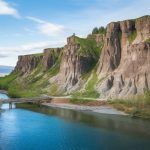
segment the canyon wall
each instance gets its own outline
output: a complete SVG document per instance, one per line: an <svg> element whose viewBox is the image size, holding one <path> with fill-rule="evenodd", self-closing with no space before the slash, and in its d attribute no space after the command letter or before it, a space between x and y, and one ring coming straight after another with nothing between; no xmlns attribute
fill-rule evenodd
<svg viewBox="0 0 150 150"><path fill-rule="evenodd" d="M62 50L62 48L47 48L49 49L45 49L43 53L42 65L44 70L46 71L47 70L51 68L52 66L53 68L53 64L54 66Z"/></svg>
<svg viewBox="0 0 150 150"><path fill-rule="evenodd" d="M18 61L16 66L14 70L15 72L19 72L21 75L25 75L30 73L32 70L36 68L43 58L43 54L38 54L40 55L30 55L20 56L18 57Z"/></svg>
<svg viewBox="0 0 150 150"><path fill-rule="evenodd" d="M79 51L81 48L81 46L76 40L77 37L76 36L72 36L67 39L67 44L64 48L63 55L60 65L60 71L57 77L59 78L59 83L63 86L60 88L62 88L66 91L71 92L69 91L74 90L78 88L79 86L78 84L82 76L83 75L88 72L91 68L91 65L96 61L94 57L93 56L89 54L90 55L80 55Z"/></svg>
<svg viewBox="0 0 150 150"><path fill-rule="evenodd" d="M90 35L85 39L76 37L75 34L67 39L67 44L62 48L51 48L45 49L42 54L33 55L19 56L15 71L20 73L22 76L31 74L30 73L34 70L38 68L44 77L46 73L48 78L44 80L48 80L49 84L47 87L49 88L54 85L58 85L58 91L61 91L65 93L70 93L78 90L83 88L86 83L86 81L83 82L83 76L92 73L95 69L98 79L94 87L95 90L99 93L101 98L113 98L124 97L144 93L144 91L150 89L150 16L145 16L137 19L109 23L107 26L106 34L100 34ZM90 74L87 80L87 82L90 78Z"/></svg>
<svg viewBox="0 0 150 150"><path fill-rule="evenodd" d="M129 96L142 93L150 88L150 44L148 41L150 37L150 16L146 16L133 20L128 20L115 23L110 23L107 27L107 32L103 52L100 58L100 62L97 73L100 79L105 78L102 82L97 85L97 89L100 94L101 92L101 97L122 97Z"/></svg>

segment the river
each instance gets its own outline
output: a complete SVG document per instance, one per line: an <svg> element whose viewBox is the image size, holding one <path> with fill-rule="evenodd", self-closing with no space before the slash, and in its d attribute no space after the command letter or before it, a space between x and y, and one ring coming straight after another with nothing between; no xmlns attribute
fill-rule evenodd
<svg viewBox="0 0 150 150"><path fill-rule="evenodd" d="M126 116L108 115L99 115L86 112L62 109L57 109L45 107L38 107L34 105L25 105L9 110L7 104L0 113L0 150L150 150L150 121L146 120L131 118ZM4 94L0 94L0 98L9 98Z"/></svg>

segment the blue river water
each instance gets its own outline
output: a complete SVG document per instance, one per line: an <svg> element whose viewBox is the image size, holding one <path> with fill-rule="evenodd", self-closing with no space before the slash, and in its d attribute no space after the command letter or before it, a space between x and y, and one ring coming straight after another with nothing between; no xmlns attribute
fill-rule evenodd
<svg viewBox="0 0 150 150"><path fill-rule="evenodd" d="M28 105L21 106L16 106L16 108L10 110L6 108L0 112L0 150L150 150L150 121L147 120L135 119L128 117L105 115L98 115L89 113L85 113L71 110L49 108L45 107L40 108L34 105ZM0 98L8 98L5 94L0 94Z"/></svg>

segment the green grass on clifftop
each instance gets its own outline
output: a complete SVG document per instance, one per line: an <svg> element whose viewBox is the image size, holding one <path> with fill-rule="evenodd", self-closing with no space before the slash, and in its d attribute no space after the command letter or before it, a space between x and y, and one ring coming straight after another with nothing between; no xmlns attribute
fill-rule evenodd
<svg viewBox="0 0 150 150"><path fill-rule="evenodd" d="M88 55L92 56L93 56L93 57L98 59L100 55L101 51L101 46L98 47L96 42L95 39L91 38L85 38L87 39L76 37L76 42L80 44L80 48L79 53L81 56L90 56Z"/></svg>
<svg viewBox="0 0 150 150"><path fill-rule="evenodd" d="M31 54L34 56L43 56L43 53L37 53L35 54Z"/></svg>

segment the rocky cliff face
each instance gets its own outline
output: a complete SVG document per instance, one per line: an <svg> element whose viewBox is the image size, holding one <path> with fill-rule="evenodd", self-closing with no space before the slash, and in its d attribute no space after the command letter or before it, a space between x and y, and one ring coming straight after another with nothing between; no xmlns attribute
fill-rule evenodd
<svg viewBox="0 0 150 150"><path fill-rule="evenodd" d="M50 49L45 49L43 54L43 58L42 63L44 71L45 71L51 68L52 67L53 67L57 60L59 56L61 51L62 51L62 48L48 48Z"/></svg>
<svg viewBox="0 0 150 150"><path fill-rule="evenodd" d="M82 76L92 70L95 66L98 61L99 55L99 48L98 50L96 49L100 46L98 44L102 41L102 37L95 35L96 37L90 37L86 39L82 39L77 37L74 35L67 39L67 45L66 45L62 48L51 48L45 49L43 53L40 55L33 55L19 56L18 62L15 71L20 72L22 76L23 75L29 76L31 81L33 80L30 78L41 76L42 72L44 78L44 74L48 74L45 76L50 76L43 80L49 80L49 87L54 85L58 87L59 87L58 91L67 92L69 93L81 87L82 80L81 79ZM32 72L35 68L37 73L41 72L39 75L38 75Z"/></svg>
<svg viewBox="0 0 150 150"><path fill-rule="evenodd" d="M97 89L101 94L102 97L122 97L129 96L142 93L146 90L150 88L150 43L145 41L150 38L150 16L146 16L135 20L128 20L115 23L110 23L107 27L107 32L105 41L105 45L100 60L100 62L97 73L100 79L105 78L99 85L98 83Z"/></svg>
<svg viewBox="0 0 150 150"><path fill-rule="evenodd" d="M16 66L14 70L16 72L20 72L21 75L24 75L29 73L34 69L36 68L43 58L43 55L41 54L37 55L30 55L20 56L18 57L18 61Z"/></svg>
<svg viewBox="0 0 150 150"><path fill-rule="evenodd" d="M104 47L101 55L100 64L98 71L102 76L105 76L105 74L110 72L114 70L116 68L117 68L120 62L121 49L120 40L120 36L121 32L120 29L120 25L117 21L117 23L110 23L107 27L107 31L105 41Z"/></svg>
<svg viewBox="0 0 150 150"><path fill-rule="evenodd" d="M41 71L46 71L54 66L62 50L62 48L47 48L49 49L45 49L43 53L39 54L31 55L20 56L18 57L18 61L14 71L20 72L22 75L26 75L30 73L31 73L32 70L37 68L38 65L41 65Z"/></svg>
<svg viewBox="0 0 150 150"><path fill-rule="evenodd" d="M80 51L82 48L80 44L77 40L77 37L73 35L67 39L67 44L64 48L62 59L60 65L60 70L58 75L56 76L54 80L57 78L59 85L60 89L66 92L70 92L75 90L79 88L81 83L81 77L90 70L93 64L94 62L95 64L95 59L93 55L89 54L90 55L82 55L81 56Z"/></svg>
<svg viewBox="0 0 150 150"><path fill-rule="evenodd" d="M41 66L39 71L40 75L35 79L30 81L37 81L40 77L40 85L44 85L47 86L47 91L51 90L56 92L57 90L66 93L70 93L79 89L84 89L84 83L82 79L83 75L91 73L93 69L98 71L94 74L97 74L95 78L91 76L87 79L92 85L92 89L94 82L95 88L102 98L108 98L124 97L142 93L146 90L150 89L150 16L145 16L134 20L128 20L117 22L113 22L107 25L107 32L103 34L90 35L85 39L79 38L74 35L67 39L67 45L62 48L50 48L44 50L43 54L39 55L35 55L19 56L19 58L15 71L19 71L22 75L27 74L31 74L32 70L37 69L37 66ZM41 84L47 79L48 83ZM97 79L97 83L93 80ZM30 78L34 77L32 75Z"/></svg>

